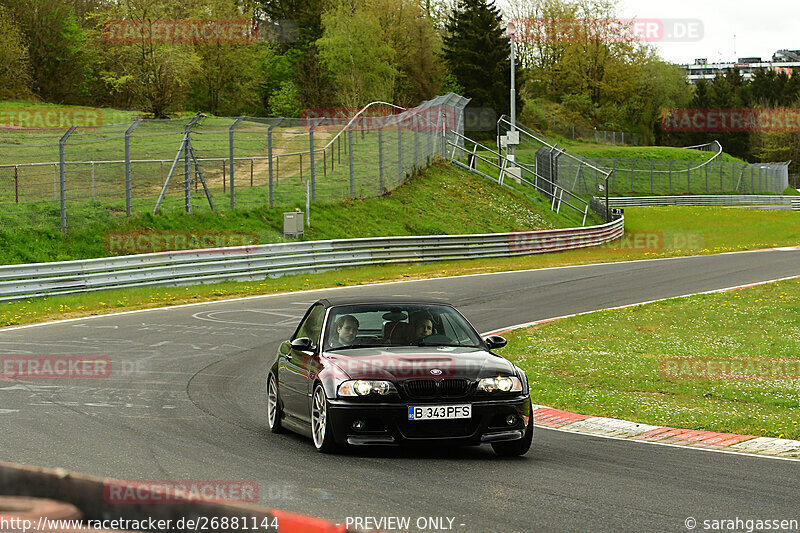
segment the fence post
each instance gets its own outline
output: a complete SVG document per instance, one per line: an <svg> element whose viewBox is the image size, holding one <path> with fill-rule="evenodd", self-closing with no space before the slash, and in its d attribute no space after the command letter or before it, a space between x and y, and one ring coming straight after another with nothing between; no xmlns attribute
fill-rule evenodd
<svg viewBox="0 0 800 533"><path fill-rule="evenodd" d="M58 164L54 162L53 167L53 186L54 198L54 202L58 201Z"/></svg>
<svg viewBox="0 0 800 533"><path fill-rule="evenodd" d="M418 159L418 118L416 114L412 115L412 125L414 132L414 172L419 168Z"/></svg>
<svg viewBox="0 0 800 533"><path fill-rule="evenodd" d="M61 229L62 232L66 232L67 228L66 209L66 179L65 174L66 164L65 143L70 136L77 128L77 126L71 126L65 134L60 138L59 143L60 195L60 207Z"/></svg>
<svg viewBox="0 0 800 533"><path fill-rule="evenodd" d="M221 158L222 175L223 193L227 192L226 191L226 167L225 160Z"/></svg>
<svg viewBox="0 0 800 533"><path fill-rule="evenodd" d="M240 116L229 128L229 160L230 182L230 209L235 210L235 180L234 176L235 172L234 167L235 167L234 144L234 131L244 119L244 116Z"/></svg>
<svg viewBox="0 0 800 533"><path fill-rule="evenodd" d="M271 124L268 128L267 136L268 138L268 144L267 148L268 152L267 156L268 158L268 180L269 202L269 206L273 208L274 200L273 168L273 150L272 146L273 142L272 135L272 130L282 121L282 117L275 124Z"/></svg>
<svg viewBox="0 0 800 533"><path fill-rule="evenodd" d="M613 164L612 167L612 188L615 192L616 173L616 170L617 158L614 158Z"/></svg>
<svg viewBox="0 0 800 533"><path fill-rule="evenodd" d="M132 194L132 177L131 168L130 145L130 135L139 125L142 121L142 119L136 119L126 131L124 139L125 165L125 181L126 213L129 218L131 216Z"/></svg>
<svg viewBox="0 0 800 533"><path fill-rule="evenodd" d="M95 162L91 160L90 164L91 168L91 187L92 201L94 202L96 199L95 176Z"/></svg>
<svg viewBox="0 0 800 533"><path fill-rule="evenodd" d="M15 164L14 171L15 194L15 203L19 205L19 196L18 175L18 166L16 165Z"/></svg>
<svg viewBox="0 0 800 533"><path fill-rule="evenodd" d="M691 161L690 161L687 166L687 189L689 194L691 194Z"/></svg>
<svg viewBox="0 0 800 533"><path fill-rule="evenodd" d="M651 196L654 192L654 182L653 178L654 166L654 162L655 161L651 160L650 165L650 182Z"/></svg>
<svg viewBox="0 0 800 533"><path fill-rule="evenodd" d="M384 186L383 163L382 134L382 124L378 123L378 155L379 177L379 194L384 194Z"/></svg>
<svg viewBox="0 0 800 533"><path fill-rule="evenodd" d="M672 184L672 172L673 160L669 160L669 192L671 196L673 191Z"/></svg>
<svg viewBox="0 0 800 533"><path fill-rule="evenodd" d="M720 192L724 192L723 172L724 166L724 162L723 160L720 164Z"/></svg>
<svg viewBox="0 0 800 533"><path fill-rule="evenodd" d="M250 187L253 187L254 177L254 161L252 157L250 160L251 165L250 166Z"/></svg>
<svg viewBox="0 0 800 533"><path fill-rule="evenodd" d="M315 162L314 139L314 129L316 124L312 119L311 125L309 129L309 144L310 166L310 170L311 176L310 180L311 194L311 201L316 202L315 170ZM302 170L302 164L301 166L301 172Z"/></svg>
<svg viewBox="0 0 800 533"><path fill-rule="evenodd" d="M403 171L402 148L402 121L398 116L398 184L402 183L403 179Z"/></svg>
<svg viewBox="0 0 800 533"><path fill-rule="evenodd" d="M355 198L354 168L353 155L353 140L352 129L348 127L347 133L348 133L348 147L349 157L349 174L350 196L351 199Z"/></svg>

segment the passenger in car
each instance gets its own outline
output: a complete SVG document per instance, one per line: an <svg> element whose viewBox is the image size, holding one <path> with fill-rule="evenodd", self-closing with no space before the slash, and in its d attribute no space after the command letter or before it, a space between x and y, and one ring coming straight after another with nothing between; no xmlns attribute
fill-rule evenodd
<svg viewBox="0 0 800 533"><path fill-rule="evenodd" d="M331 347L340 347L352 345L354 342L358 333L359 325L359 321L352 315L343 315L336 320L335 327L335 332L330 341Z"/></svg>

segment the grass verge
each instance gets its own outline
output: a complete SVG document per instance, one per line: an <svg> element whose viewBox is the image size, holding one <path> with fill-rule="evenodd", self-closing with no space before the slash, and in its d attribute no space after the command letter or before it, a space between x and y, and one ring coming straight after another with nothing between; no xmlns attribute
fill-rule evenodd
<svg viewBox="0 0 800 533"><path fill-rule="evenodd" d="M375 198L315 203L311 210L311 228L306 231L304 240L315 240L379 236L488 233L542 229L580 225L580 221L555 215L546 200L529 201L478 176L462 171L444 163L438 163L422 172L391 193ZM166 212L157 216L145 214L126 219L124 210L107 210L100 207L88 207L94 213L91 225L62 235L58 230L27 226L23 233L11 224L0 227L0 264L11 264L69 260L109 256L113 252L132 253L123 249L107 250L106 235L110 232L140 231L237 232L252 232L261 244L283 242L283 209L263 207L217 213L198 213L190 216L180 212Z"/></svg>
<svg viewBox="0 0 800 533"><path fill-rule="evenodd" d="M130 310L253 295L392 281L564 266L572 265L702 254L800 244L800 237L795 230L800 213L714 208L687 208L677 207L655 208L626 208L626 238L602 246L549 254L422 264L392 264L364 267L310 275L299 275L246 283L228 283L178 288L123 289L89 294L63 296L0 304L0 326L5 326Z"/></svg>
<svg viewBox="0 0 800 533"><path fill-rule="evenodd" d="M528 372L534 402L585 414L626 419L649 424L792 439L800 438L800 305L796 297L800 290L800 280L789 280L736 291L680 298L620 310L596 312L508 333L509 344L503 353Z"/></svg>

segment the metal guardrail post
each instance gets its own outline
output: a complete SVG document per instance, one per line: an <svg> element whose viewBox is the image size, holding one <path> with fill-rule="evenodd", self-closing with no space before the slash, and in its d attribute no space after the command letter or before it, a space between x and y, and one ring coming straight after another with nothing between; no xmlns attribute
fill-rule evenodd
<svg viewBox="0 0 800 533"><path fill-rule="evenodd" d="M230 185L230 209L235 210L235 167L234 144L234 134L235 130L244 119L246 117L241 116L229 127L229 163Z"/></svg>
<svg viewBox="0 0 800 533"><path fill-rule="evenodd" d="M350 197L351 199L355 198L354 168L353 153L353 140L352 129L348 127L347 131L348 135L347 141L348 143L349 167L349 175Z"/></svg>
<svg viewBox="0 0 800 533"><path fill-rule="evenodd" d="M125 132L124 142L125 164L125 183L126 205L126 215L130 218L132 207L132 177L131 168L130 145L130 135L139 125L142 121L142 119L136 119Z"/></svg>
<svg viewBox="0 0 800 533"><path fill-rule="evenodd" d="M65 175L66 165L65 144L67 140L77 128L77 126L71 126L65 134L59 139L59 161L60 193L60 207L61 231L65 233L67 229L66 206L66 179Z"/></svg>

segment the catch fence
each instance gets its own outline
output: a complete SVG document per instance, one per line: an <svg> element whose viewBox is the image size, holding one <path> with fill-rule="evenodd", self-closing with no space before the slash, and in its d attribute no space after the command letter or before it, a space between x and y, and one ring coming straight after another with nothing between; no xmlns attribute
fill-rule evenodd
<svg viewBox="0 0 800 533"><path fill-rule="evenodd" d="M307 204L381 195L403 183L413 173L429 165L450 141L459 141L453 131L463 133L464 109L469 99L449 92L410 109L399 110L388 104L369 105L354 116L328 115L303 118L209 117L201 115L177 119L156 120L148 119L93 128L71 128L67 130L5 130L0 133L0 223L6 227L55 227L64 231L133 215L180 210L190 214L267 206L290 209Z"/></svg>

